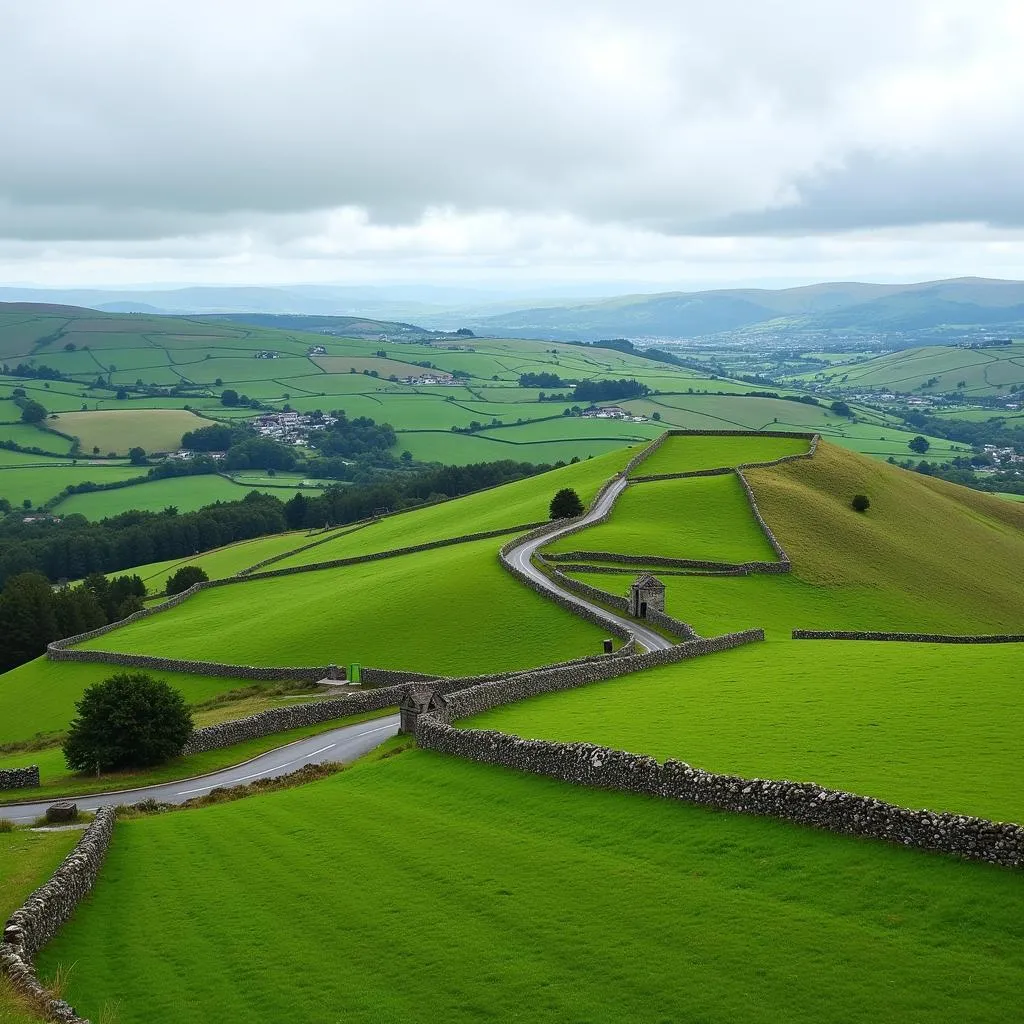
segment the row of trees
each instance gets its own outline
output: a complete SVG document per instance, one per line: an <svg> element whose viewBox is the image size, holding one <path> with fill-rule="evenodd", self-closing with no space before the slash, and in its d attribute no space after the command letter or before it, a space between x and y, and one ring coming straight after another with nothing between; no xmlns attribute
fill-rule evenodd
<svg viewBox="0 0 1024 1024"><path fill-rule="evenodd" d="M0 648L0 671L5 671L41 655L51 641L79 634L121 619L140 609L146 590L140 576L122 576L110 581L102 574L91 574L79 586L56 589L41 573L29 572L16 575L7 580L0 595L0 635L5 639Z"/></svg>

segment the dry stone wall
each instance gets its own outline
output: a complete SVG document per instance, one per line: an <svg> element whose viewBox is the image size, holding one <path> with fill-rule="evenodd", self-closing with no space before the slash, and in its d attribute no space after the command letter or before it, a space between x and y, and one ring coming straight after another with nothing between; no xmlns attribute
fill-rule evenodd
<svg viewBox="0 0 1024 1024"><path fill-rule="evenodd" d="M38 765L33 765L24 767L9 769L0 769L0 790L7 790L30 787L36 787L40 785L40 774Z"/></svg>
<svg viewBox="0 0 1024 1024"><path fill-rule="evenodd" d="M476 685L447 694L448 716L452 721L544 693L570 689L656 667L764 640L764 630L756 629L714 638L687 641L666 649L583 665L543 669L522 673L504 680Z"/></svg>
<svg viewBox="0 0 1024 1024"><path fill-rule="evenodd" d="M763 561L754 561L739 563L729 563L710 560L676 558L659 556L627 555L607 551L580 550L567 552L547 553L543 557L552 562L577 562L593 560L625 565L632 565L641 568L656 566L691 569L718 574L736 570L739 574L762 573L779 573L791 571L788 561L771 562Z"/></svg>
<svg viewBox="0 0 1024 1024"><path fill-rule="evenodd" d="M660 797L727 811L772 817L837 833L881 839L898 845L945 853L1013 868L1024 866L1024 827L968 816L907 809L883 801L805 783L755 779L710 773L673 759L660 764L656 759L586 743L562 743L525 739L495 731L455 729L435 715L423 715L419 721L416 736L418 745L438 752L546 776L574 784Z"/></svg>
<svg viewBox="0 0 1024 1024"><path fill-rule="evenodd" d="M411 683L427 682L441 694L446 695L479 684L512 678L521 673L511 672L469 677L439 677L407 672L370 669L364 671L372 674L375 680L393 679L391 684L362 692L345 694L324 701L298 703L266 710L244 718L194 730L182 751L183 756L225 747L292 729L314 725L354 715L374 712L398 706ZM625 659L636 652L635 640L610 655L595 655L544 667L548 669L567 669Z"/></svg>
<svg viewBox="0 0 1024 1024"><path fill-rule="evenodd" d="M91 891L108 849L115 822L114 808L106 807L99 810L94 820L48 882L32 893L21 907L8 919L0 946L0 968L18 990L51 1019L69 1024L86 1024L65 1001L54 998L40 983L34 972L33 961L39 952L73 914L80 901Z"/></svg>
<svg viewBox="0 0 1024 1024"><path fill-rule="evenodd" d="M797 630L792 631L792 639L813 640L849 640L888 641L926 643L975 644L1012 643L1024 643L1024 635L1016 634L964 635L933 634L894 632Z"/></svg>

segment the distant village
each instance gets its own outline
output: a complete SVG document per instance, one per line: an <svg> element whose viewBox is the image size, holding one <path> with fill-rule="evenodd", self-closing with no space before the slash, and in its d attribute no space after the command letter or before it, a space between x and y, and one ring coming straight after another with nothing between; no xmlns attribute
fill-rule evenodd
<svg viewBox="0 0 1024 1024"><path fill-rule="evenodd" d="M618 406L606 406L604 407L593 407L585 409L581 415L586 418L609 419L614 419L632 422L646 422L646 417L634 414L630 411Z"/></svg>
<svg viewBox="0 0 1024 1024"><path fill-rule="evenodd" d="M306 446L310 432L325 429L337 422L336 418L328 414L318 413L302 413L290 411L261 414L250 423L259 435L270 438L282 443L300 446Z"/></svg>

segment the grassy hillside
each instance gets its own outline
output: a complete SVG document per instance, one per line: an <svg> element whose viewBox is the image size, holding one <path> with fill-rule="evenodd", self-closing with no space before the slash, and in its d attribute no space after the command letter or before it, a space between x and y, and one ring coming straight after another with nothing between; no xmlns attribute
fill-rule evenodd
<svg viewBox="0 0 1024 1024"><path fill-rule="evenodd" d="M459 722L464 727L494 728L532 738L588 741L655 756L682 760L708 770L755 777L809 781L910 806L1024 822L1024 765L1015 753L1024 730L1024 702L1018 681L1020 644L972 646L829 641L790 641L760 644L579 689L538 697Z"/></svg>
<svg viewBox="0 0 1024 1024"><path fill-rule="evenodd" d="M793 576L807 583L830 587L869 587L898 600L933 606L961 623L957 632L1024 632L1024 589L1020 584L1020 567L1024 562L1024 506L901 469L823 444L813 460L800 460L747 473L761 510L793 562ZM867 513L859 515L848 506L853 494L866 493L872 504Z"/></svg>
<svg viewBox="0 0 1024 1024"><path fill-rule="evenodd" d="M756 560L775 561L775 556L752 514L747 498L736 475L652 481L631 485L617 500L609 520L557 540L545 549L553 552L580 551L606 551L629 555L718 560L729 562Z"/></svg>
<svg viewBox="0 0 1024 1024"><path fill-rule="evenodd" d="M361 765L321 783L232 804L121 823L93 896L40 958L43 976L73 962L69 998L96 1020L106 1004L117 1004L120 1024L217 1020L333 1022L399 1020L663 1021L747 1022L751 1024L950 1020L1004 1021L1024 968L1018 875L761 820L571 786L417 751Z"/></svg>
<svg viewBox="0 0 1024 1024"><path fill-rule="evenodd" d="M367 665L451 674L467 674L523 668L600 652L600 643L605 633L521 585L499 565L496 552L502 541L493 538L344 568L248 582L202 592L177 608L130 625L82 645L87 648L258 665L320 665L358 662Z"/></svg>
<svg viewBox="0 0 1024 1024"><path fill-rule="evenodd" d="M632 475L655 475L687 472L724 467L734 467L744 463L770 461L786 456L808 452L809 442L801 438L754 437L746 436L684 436L668 438L655 452L640 463Z"/></svg>
<svg viewBox="0 0 1024 1024"><path fill-rule="evenodd" d="M56 662L41 657L0 675L0 744L25 741L40 733L47 734L64 730L75 714L74 705L88 686L105 678L117 671L115 667L98 663ZM187 701L191 703L207 700L219 694L251 684L236 679L207 677L180 673L159 673L175 688L181 691Z"/></svg>

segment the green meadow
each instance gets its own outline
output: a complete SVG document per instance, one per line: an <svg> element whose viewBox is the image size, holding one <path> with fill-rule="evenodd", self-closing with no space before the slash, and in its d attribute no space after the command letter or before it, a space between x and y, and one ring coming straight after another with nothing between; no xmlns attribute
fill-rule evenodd
<svg viewBox="0 0 1024 1024"><path fill-rule="evenodd" d="M981 646L852 641L788 641L758 644L500 708L458 723L465 728L493 728L531 738L583 741L683 761L708 770L751 777L809 781L914 807L1024 822L1024 764L1016 754L1024 727L1024 702L1017 676L1022 644L997 644Z"/></svg>
<svg viewBox="0 0 1024 1024"><path fill-rule="evenodd" d="M90 482L98 484L123 481L145 475L145 470L125 464L92 464L81 462L77 465L62 464L55 460L54 465L42 465L37 457L31 457L36 459L34 466L17 466L0 468L0 498L6 498L12 505L19 506L27 499L35 507L57 496L65 487ZM73 506L80 499L95 499L92 503L86 502L84 507L107 505L119 511L126 507L123 497L113 497L127 494L128 488L73 496L61 509L62 514L81 510ZM133 486L132 493L138 493Z"/></svg>
<svg viewBox="0 0 1024 1024"><path fill-rule="evenodd" d="M57 832L45 833L18 831L0 834L0 921L6 921L32 891L45 882L78 839L78 832ZM0 975L0 1024L37 1024L40 1019L14 990L4 975Z"/></svg>
<svg viewBox="0 0 1024 1024"><path fill-rule="evenodd" d="M660 447L638 465L631 475L661 475L726 467L734 467L747 463L772 461L787 456L806 453L809 449L809 442L803 438L789 438L742 436L697 436L670 436Z"/></svg>
<svg viewBox="0 0 1024 1024"><path fill-rule="evenodd" d="M776 561L776 557L753 516L744 490L735 474L651 481L631 485L619 497L607 521L554 541L545 550L556 553L575 551L606 551L625 555L714 560L735 563L754 560Z"/></svg>
<svg viewBox="0 0 1024 1024"><path fill-rule="evenodd" d="M156 451L174 451L180 447L182 435L186 432L212 425L213 421L196 416L186 410L172 409L127 409L123 410L64 413L49 421L50 425L61 432L78 438L83 450L90 451L97 446L102 453L111 451L125 455L131 447L139 446L149 453Z"/></svg>
<svg viewBox="0 0 1024 1024"><path fill-rule="evenodd" d="M264 487L253 487L236 483L218 474L147 481L127 488L76 494L63 499L53 510L60 515L80 514L93 521L114 516L127 509L156 512L173 505L182 512L192 511L218 501L240 501L250 490L259 490L276 495L284 501L303 490L307 493L316 493L315 489ZM95 471L91 477L86 473L84 479L100 480ZM133 467L131 476L146 472ZM4 478L0 473L0 487Z"/></svg>
<svg viewBox="0 0 1024 1024"><path fill-rule="evenodd" d="M457 675L519 669L600 652L604 632L521 585L498 564L499 537L341 568L242 582L198 593L173 610L131 624L82 645L86 648L257 665L309 666L351 663Z"/></svg>
<svg viewBox="0 0 1024 1024"><path fill-rule="evenodd" d="M748 1022L1002 1021L1016 1000L1024 959L1018 874L758 819L568 785L418 751L369 760L322 782L219 806L121 822L91 899L39 957L43 977L72 964L67 997L94 1020L115 1009L120 1024L217 1020L333 1022L401 1020L660 1021Z"/></svg>
<svg viewBox="0 0 1024 1024"><path fill-rule="evenodd" d="M603 484L623 468L631 453L621 449L608 455L570 465L542 474L423 508L415 509L362 526L341 531L331 540L285 558L268 567L272 569L309 564L377 552L475 533L547 521L551 498L562 487L574 488L584 503L588 505Z"/></svg>

